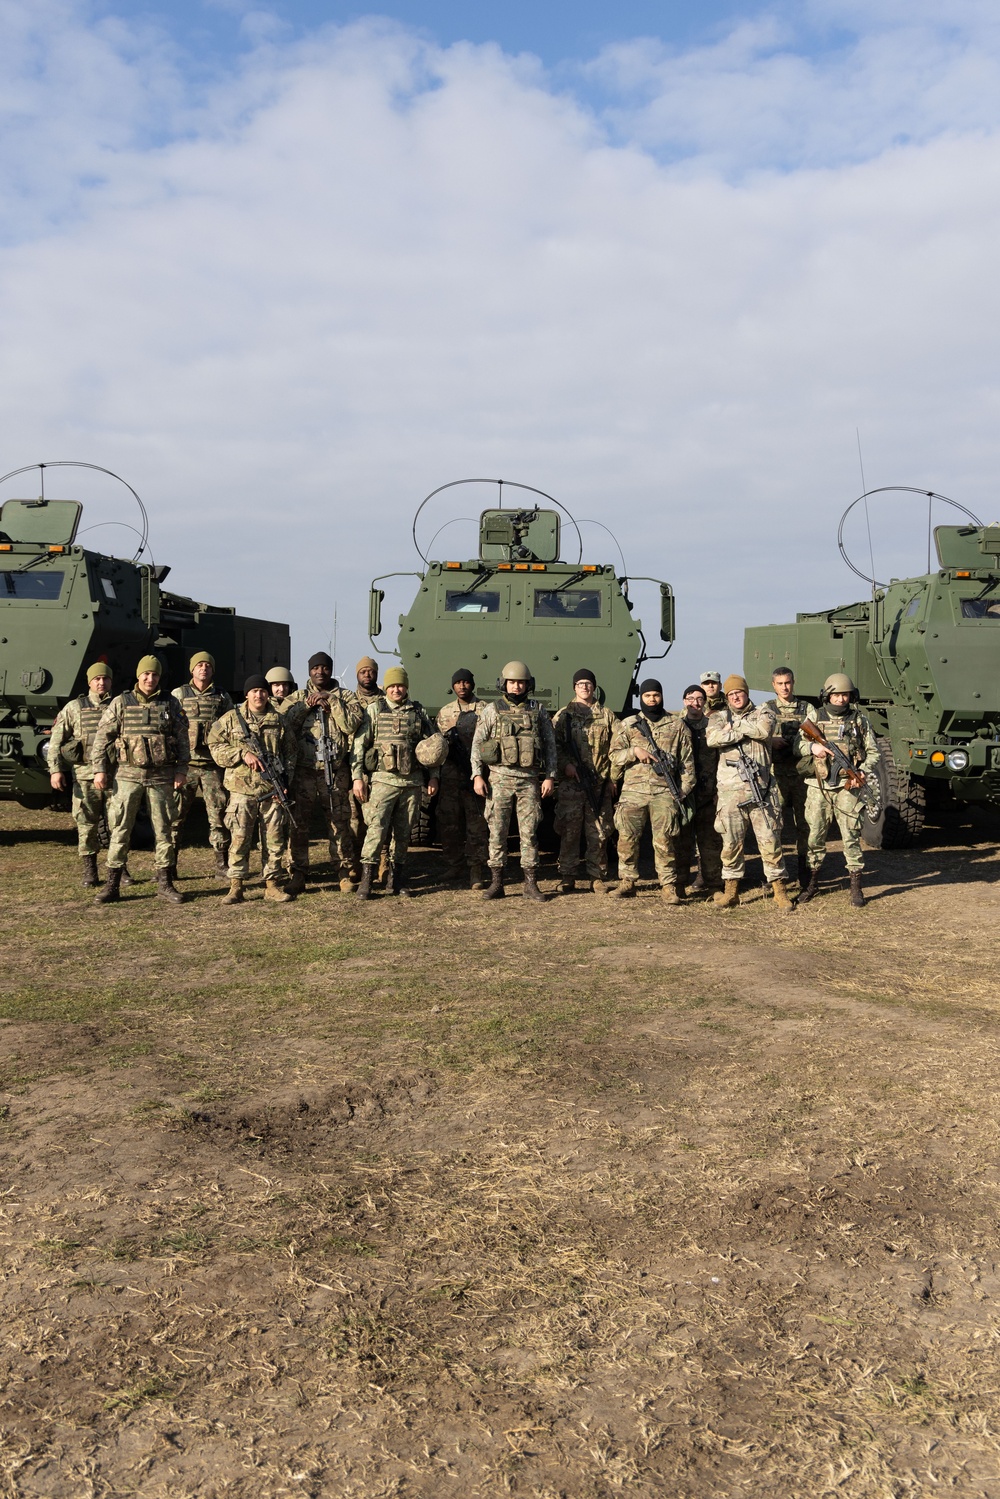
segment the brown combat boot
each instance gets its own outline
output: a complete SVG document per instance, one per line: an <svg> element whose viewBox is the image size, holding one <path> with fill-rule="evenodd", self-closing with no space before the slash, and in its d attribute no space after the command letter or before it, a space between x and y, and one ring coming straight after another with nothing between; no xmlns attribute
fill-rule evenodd
<svg viewBox="0 0 1000 1499"><path fill-rule="evenodd" d="M174 885L173 881L175 866L162 868L157 870L157 896L176 904L184 903L186 898Z"/></svg>
<svg viewBox="0 0 1000 1499"><path fill-rule="evenodd" d="M100 884L97 863L97 856L93 854L84 854L82 858L82 883L85 888L97 888Z"/></svg>
<svg viewBox="0 0 1000 1499"><path fill-rule="evenodd" d="M491 868L491 883L482 896L484 900L492 900L505 897L505 893L502 868Z"/></svg>
<svg viewBox="0 0 1000 1499"><path fill-rule="evenodd" d="M523 891L523 897L538 903L546 903L549 897L538 888L536 870L532 867L523 869L524 886Z"/></svg>
<svg viewBox="0 0 1000 1499"><path fill-rule="evenodd" d="M122 878L122 868L108 868L106 875L106 882L104 887L95 898L96 903L112 903L120 901L120 886Z"/></svg>
<svg viewBox="0 0 1000 1499"><path fill-rule="evenodd" d="M622 878L615 889L611 892L614 898L625 898L634 897L636 889L636 882L630 879Z"/></svg>
<svg viewBox="0 0 1000 1499"><path fill-rule="evenodd" d="M668 906L679 906L681 902L674 884L666 884L661 889L661 901Z"/></svg>
<svg viewBox="0 0 1000 1499"><path fill-rule="evenodd" d="M679 902L685 901L688 893L686 886L683 880L676 880L674 886Z"/></svg>
<svg viewBox="0 0 1000 1499"><path fill-rule="evenodd" d="M244 903L244 881L239 878L235 878L230 881L228 893L223 898L222 903L229 905Z"/></svg>
<svg viewBox="0 0 1000 1499"><path fill-rule="evenodd" d="M274 878L265 880L265 899L277 903L291 903L295 898L284 883Z"/></svg>
<svg viewBox="0 0 1000 1499"><path fill-rule="evenodd" d="M361 869L361 875L357 890L357 898L369 901L372 897L372 885L375 872L375 864L362 864Z"/></svg>
<svg viewBox="0 0 1000 1499"><path fill-rule="evenodd" d="M784 880L771 881L775 905L782 911L794 911L795 904L788 895L787 886Z"/></svg>
<svg viewBox="0 0 1000 1499"><path fill-rule="evenodd" d="M559 894L565 895L575 892L576 886L575 878L571 877L561 877L559 885Z"/></svg>
<svg viewBox="0 0 1000 1499"><path fill-rule="evenodd" d="M227 852L224 847L214 849L215 861L215 877L221 881L229 880Z"/></svg>
<svg viewBox="0 0 1000 1499"><path fill-rule="evenodd" d="M141 882L139 878L132 876L126 863L121 870L121 886L129 887Z"/></svg>
<svg viewBox="0 0 1000 1499"><path fill-rule="evenodd" d="M804 885L798 898L799 904L808 903L819 893L820 868L818 867L810 871L808 883Z"/></svg>
<svg viewBox="0 0 1000 1499"><path fill-rule="evenodd" d="M592 879L590 883L591 891L596 894L603 894L607 893L609 887L606 879L603 875Z"/></svg>
<svg viewBox="0 0 1000 1499"><path fill-rule="evenodd" d="M414 892L409 888L404 867L399 864L392 864L390 872L389 894L414 898Z"/></svg>
<svg viewBox="0 0 1000 1499"><path fill-rule="evenodd" d="M713 898L716 905L723 909L735 908L739 903L739 880L727 879L723 890L716 892Z"/></svg>
<svg viewBox="0 0 1000 1499"><path fill-rule="evenodd" d="M293 898L304 892L306 885L306 876L300 870L292 873L285 887L289 895Z"/></svg>
<svg viewBox="0 0 1000 1499"><path fill-rule="evenodd" d="M469 868L469 880L470 888L474 890L481 890L486 888L487 882L483 865L478 863L473 863Z"/></svg>
<svg viewBox="0 0 1000 1499"><path fill-rule="evenodd" d="M339 885L339 890L343 893L352 893L355 891L357 882L345 874L340 880Z"/></svg>
<svg viewBox="0 0 1000 1499"><path fill-rule="evenodd" d="M866 902L862 887L862 871L850 871L850 900L852 907L863 908Z"/></svg>

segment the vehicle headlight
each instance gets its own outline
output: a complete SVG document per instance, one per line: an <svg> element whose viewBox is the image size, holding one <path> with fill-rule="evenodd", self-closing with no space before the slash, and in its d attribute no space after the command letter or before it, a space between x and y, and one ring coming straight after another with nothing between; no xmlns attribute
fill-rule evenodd
<svg viewBox="0 0 1000 1499"><path fill-rule="evenodd" d="M947 764L950 769L957 772L965 770L969 764L969 755L967 751L959 749L951 751L947 755Z"/></svg>

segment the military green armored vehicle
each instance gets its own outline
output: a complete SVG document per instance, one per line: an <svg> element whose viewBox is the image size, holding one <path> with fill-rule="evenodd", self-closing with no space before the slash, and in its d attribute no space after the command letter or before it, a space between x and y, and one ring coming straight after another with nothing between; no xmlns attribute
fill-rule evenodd
<svg viewBox="0 0 1000 1499"><path fill-rule="evenodd" d="M638 669L648 657L641 621L634 617L628 586L635 581L656 584L660 594L659 636L668 649L674 638L674 599L670 585L658 579L619 576L614 564L584 561L580 527L558 501L534 488L505 481L463 480L439 487L421 503L414 521L414 542L425 568L420 572L387 574L372 581L368 630L376 651L385 591L377 585L392 577L417 577L418 587L408 610L399 616L398 646L391 654L401 658L409 674L411 695L435 713L447 700L453 670L463 666L475 671L479 695L486 699L498 696L496 682L503 665L511 659L525 659L535 674L534 696L553 713L573 697L572 674L581 665L593 669L609 706L618 711L629 707ZM443 491L463 484L499 484L501 504L481 512L478 521L478 556L464 560L431 560L417 544L417 521L425 505ZM502 502L505 489L529 492L556 507L506 508ZM561 560L562 511L574 531L576 561Z"/></svg>
<svg viewBox="0 0 1000 1499"><path fill-rule="evenodd" d="M76 541L83 506L79 501L39 498L6 500L0 507L0 797L39 808L52 802L45 750L55 715L68 700L86 690L85 669L96 660L107 660L113 671L115 692L133 684L137 659L152 649L164 662L168 687L187 681L190 653L205 648L216 658L218 682L225 688L240 685L248 673L290 663L290 639L287 625L237 616L232 608L208 605L164 590L161 586L170 568L137 561L145 545L145 514L140 552L129 561L83 548ZM66 463L30 466L45 471L50 467L80 466Z"/></svg>
<svg viewBox="0 0 1000 1499"><path fill-rule="evenodd" d="M744 672L753 690L768 691L774 668L787 665L795 672L797 692L817 702L824 679L833 672L847 672L858 688L860 705L872 721L881 745L882 809L876 819L867 819L862 836L873 847L903 847L912 844L922 829L930 804L953 800L1000 805L1000 527L976 524L942 525L933 529L939 569L873 588L872 598L815 613L799 613L794 624L754 627L745 631Z"/></svg>

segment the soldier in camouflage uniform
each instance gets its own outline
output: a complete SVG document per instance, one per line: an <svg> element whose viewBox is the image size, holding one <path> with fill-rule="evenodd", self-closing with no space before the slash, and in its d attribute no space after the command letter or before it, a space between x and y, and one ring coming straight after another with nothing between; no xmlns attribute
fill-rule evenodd
<svg viewBox="0 0 1000 1499"><path fill-rule="evenodd" d="M578 670L573 677L574 699L556 714L553 724L557 748L558 780L556 794L555 828L560 837L559 864L561 893L573 892L580 858L581 835L585 837L586 869L594 893L606 893L608 873L608 843L613 834L615 786L610 758L612 740L619 718L596 699L596 675L587 668Z"/></svg>
<svg viewBox="0 0 1000 1499"><path fill-rule="evenodd" d="M378 685L378 664L373 658L365 656L358 661L356 668L356 697L366 711L373 703L386 701L383 691ZM361 879L361 851L366 835L366 825L363 805L352 793L351 812L351 826L354 843L354 856L351 872L352 878Z"/></svg>
<svg viewBox="0 0 1000 1499"><path fill-rule="evenodd" d="M207 738L210 728L233 705L230 696L215 685L215 660L208 651L199 651L192 657L189 666L191 677L189 683L175 688L172 695L177 699L188 721L190 756L186 783L178 795L178 814L174 832L175 851L179 849L181 831L198 794L203 797L210 830L210 845L215 853L217 875L226 879L227 864L226 849L228 838L225 821L226 797L220 772L209 752Z"/></svg>
<svg viewBox="0 0 1000 1499"><path fill-rule="evenodd" d="M97 861L100 846L99 825L105 814L108 791L98 791L94 785L94 771L90 761L93 740L100 719L111 700L112 670L105 662L97 662L87 670L88 691L69 702L59 713L54 722L49 742L48 759L51 786L57 793L67 790L68 777L72 776L72 811L78 830L78 846L83 868L83 886L94 889L100 884Z"/></svg>
<svg viewBox="0 0 1000 1499"><path fill-rule="evenodd" d="M179 904L185 898L173 885L172 872L176 861L173 834L179 789L186 783L189 752L188 722L174 697L159 692L163 666L157 657L148 654L138 662L136 687L114 698L105 710L94 736L91 754L95 790L104 793L113 774L117 777L107 813L110 834L105 887L96 898L101 904L117 901L135 819L142 804L146 803L154 832L158 895Z"/></svg>
<svg viewBox="0 0 1000 1499"><path fill-rule="evenodd" d="M296 822L290 836L291 874L289 893L297 894L304 890L309 870L309 850L311 826L316 808L320 810L328 836L330 860L338 874L341 891L349 892L356 888L349 875L354 861L354 843L351 830L351 787L350 754L353 740L366 714L354 693L332 686L332 660L326 652L318 652L309 661L310 687L287 698L280 709L298 735L298 755L292 791ZM323 751L325 745L332 783L327 785Z"/></svg>
<svg viewBox="0 0 1000 1499"><path fill-rule="evenodd" d="M229 890L223 902L232 905L244 902L244 886L249 877L249 863L255 832L259 835L266 899L285 904L295 898L286 889L286 876L282 865L289 834L289 819L264 771L263 762L248 740L239 716L252 736L256 738L286 793L294 775L297 745L293 726L270 705L269 685L263 675L253 674L244 683L245 703L223 715L209 731L209 748L217 764L222 767L229 798L226 820L231 836L229 855Z"/></svg>
<svg viewBox="0 0 1000 1499"><path fill-rule="evenodd" d="M830 750L813 743L800 732L795 746L807 788L806 813L809 831L808 852L810 880L798 899L805 904L818 893L820 872L825 858L828 830L835 817L840 830L849 874L852 906L863 907L865 903L862 885L864 862L860 834L865 808L857 792L846 786L842 772L833 763ZM854 704L858 693L848 675L837 673L827 678L823 686L819 711L810 707L807 716L818 725L827 740L837 744L865 780L877 771L879 756L878 742L868 718Z"/></svg>
<svg viewBox="0 0 1000 1499"><path fill-rule="evenodd" d="M778 667L772 673L772 683L776 696L763 705L776 716L776 730L771 742L773 773L778 784L782 810L784 839L794 838L797 858L797 874L800 885L805 883L809 830L806 817L806 784L799 770L795 746L800 724L810 710L809 702L794 694L794 675L790 668Z"/></svg>
<svg viewBox="0 0 1000 1499"><path fill-rule="evenodd" d="M664 903L677 906L685 893L686 875L678 870L679 842L684 812L663 778L653 769L650 745L639 723L646 725L658 749L670 758L681 799L688 798L696 783L695 759L691 732L682 717L664 711L661 684L655 679L645 679L640 685L640 712L623 719L616 729L610 756L611 764L625 775L614 820L618 831L619 883L613 894L617 897L633 897L639 877L638 861L640 840L648 818L650 824L657 875Z"/></svg>
<svg viewBox="0 0 1000 1499"><path fill-rule="evenodd" d="M269 669L264 678L269 685L271 706L280 712L289 698L296 692L296 684L293 676L287 667L276 666Z"/></svg>
<svg viewBox="0 0 1000 1499"><path fill-rule="evenodd" d="M553 795L557 768L557 754L551 719L544 707L529 697L535 681L525 662L513 661L504 667L497 685L503 696L485 707L475 733L471 755L474 788L478 796L489 799L487 813L491 883L483 899L504 897L503 877L511 817L516 805L525 897L541 903L548 900L537 885L538 844L537 833L541 815L541 798Z"/></svg>
<svg viewBox="0 0 1000 1499"><path fill-rule="evenodd" d="M408 699L408 673L398 666L385 672L384 697L371 700L364 723L355 738L352 754L353 793L364 806L367 831L361 854L362 874L357 894L362 899L369 899L380 849L391 832L393 847L390 887L391 894L410 895L405 871L411 833L419 811L424 780L422 765L432 771L426 787L429 796L436 795L439 784L438 768L447 754L447 744L420 704ZM366 788L365 773L371 773L370 791ZM430 740L427 752L422 748Z"/></svg>
<svg viewBox="0 0 1000 1499"><path fill-rule="evenodd" d="M776 906L787 911L795 909L787 893L780 834L780 804L777 784L772 775L770 742L774 734L775 718L770 709L754 707L750 700L748 685L743 677L731 674L723 684L727 707L711 714L706 734L706 745L719 751L717 778L718 800L716 827L723 839L722 861L725 890L715 894L715 902L725 909L739 905L739 884L745 874L744 845L748 825L753 827L767 881L772 885ZM738 746L756 769L760 789L767 811L749 803L749 786L739 774Z"/></svg>
<svg viewBox="0 0 1000 1499"><path fill-rule="evenodd" d="M700 684L706 698L706 708L709 713L723 709L726 705L726 700L722 690L722 680L720 674L714 670L701 673Z"/></svg>
<svg viewBox="0 0 1000 1499"><path fill-rule="evenodd" d="M706 693L701 686L693 684L685 690L683 697L685 708L684 719L691 733L695 759L696 781L694 796L694 815L680 832L678 855L682 880L688 879L696 850L699 863L699 874L692 886L693 890L715 891L722 888L722 839L715 826L717 811L717 772L718 752L707 745Z"/></svg>
<svg viewBox="0 0 1000 1499"><path fill-rule="evenodd" d="M471 774L471 748L477 725L486 703L475 695L475 680L471 669L459 668L452 676L454 701L445 705L437 714L437 727L449 743L448 757L442 768L436 816L437 828L449 878L458 881L468 877L472 890L486 887L483 871L488 857L489 832L483 813L483 803L473 789Z"/></svg>

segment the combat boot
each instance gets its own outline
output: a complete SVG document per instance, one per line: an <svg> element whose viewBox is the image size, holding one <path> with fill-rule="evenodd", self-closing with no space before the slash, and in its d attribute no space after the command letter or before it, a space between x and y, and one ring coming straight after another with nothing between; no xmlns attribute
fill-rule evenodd
<svg viewBox="0 0 1000 1499"><path fill-rule="evenodd" d="M122 878L122 867L107 869L106 876L106 882L104 887L95 898L96 903L112 903L120 901L120 886Z"/></svg>
<svg viewBox="0 0 1000 1499"><path fill-rule="evenodd" d="M862 871L850 871L850 900L852 907L863 908L866 902L862 887Z"/></svg>
<svg viewBox="0 0 1000 1499"><path fill-rule="evenodd" d="M548 899L548 895L542 892L538 887L535 869L533 867L523 869L524 886L523 893L524 898L531 900L537 903L545 903Z"/></svg>
<svg viewBox="0 0 1000 1499"><path fill-rule="evenodd" d="M84 854L82 858L82 881L84 888L95 888L101 885L97 866L97 856L93 854Z"/></svg>
<svg viewBox="0 0 1000 1499"><path fill-rule="evenodd" d="M787 885L784 880L780 879L771 882L775 904L781 911L795 911L795 904L788 895Z"/></svg>
<svg viewBox="0 0 1000 1499"><path fill-rule="evenodd" d="M306 885L306 875L300 871L295 871L291 875L287 883L286 889L293 898L304 892Z"/></svg>
<svg viewBox="0 0 1000 1499"><path fill-rule="evenodd" d="M392 864L390 872L389 894L413 898L414 892L409 888L404 867L399 864Z"/></svg>
<svg viewBox="0 0 1000 1499"><path fill-rule="evenodd" d="M291 903L295 898L294 894L290 893L285 884L273 878L265 880L265 899L277 903Z"/></svg>
<svg viewBox="0 0 1000 1499"><path fill-rule="evenodd" d="M611 892L614 897L619 898L625 898L634 897L636 889L636 882L630 879L622 878L615 889Z"/></svg>
<svg viewBox="0 0 1000 1499"><path fill-rule="evenodd" d="M222 903L229 905L244 903L244 881L239 878L235 878L230 881L228 894L223 897Z"/></svg>
<svg viewBox="0 0 1000 1499"><path fill-rule="evenodd" d="M674 887L679 902L685 901L688 893L686 886L683 880L676 880Z"/></svg>
<svg viewBox="0 0 1000 1499"><path fill-rule="evenodd" d="M444 879L447 884L454 885L464 885L466 868L464 859L449 862L446 867Z"/></svg>
<svg viewBox="0 0 1000 1499"><path fill-rule="evenodd" d="M605 876L600 876L592 879L590 886L592 892L596 894L605 894L608 890L608 884Z"/></svg>
<svg viewBox="0 0 1000 1499"><path fill-rule="evenodd" d="M692 892L703 892L706 888L706 883L699 867L694 880L691 884L690 888Z"/></svg>
<svg viewBox="0 0 1000 1499"><path fill-rule="evenodd" d="M127 888L141 882L138 877L132 876L126 863L121 869L121 884Z"/></svg>
<svg viewBox="0 0 1000 1499"><path fill-rule="evenodd" d="M223 847L214 849L215 859L215 877L221 881L227 881L229 877L228 872L227 850Z"/></svg>
<svg viewBox="0 0 1000 1499"><path fill-rule="evenodd" d="M486 880L483 865L478 863L472 863L469 868L469 880L470 888L474 890L481 890L486 888Z"/></svg>
<svg viewBox="0 0 1000 1499"><path fill-rule="evenodd" d="M726 879L724 889L716 892L713 898L716 905L723 909L735 908L739 903L739 880Z"/></svg>
<svg viewBox="0 0 1000 1499"><path fill-rule="evenodd" d="M484 900L492 900L505 897L505 893L502 868L491 868L491 883L482 896Z"/></svg>
<svg viewBox="0 0 1000 1499"><path fill-rule="evenodd" d="M799 895L798 900L799 904L810 902L819 893L820 867L816 867L810 871L808 883L804 885Z"/></svg>
<svg viewBox="0 0 1000 1499"><path fill-rule="evenodd" d="M341 893L352 893L355 891L357 882L345 874L340 880L339 887Z"/></svg>
<svg viewBox="0 0 1000 1499"><path fill-rule="evenodd" d="M185 903L185 896L175 888L173 881L175 866L157 869L157 895L175 904Z"/></svg>
<svg viewBox="0 0 1000 1499"><path fill-rule="evenodd" d="M370 900L372 896L372 884L375 873L375 864L366 863L361 866L361 873L357 891L357 897L362 900Z"/></svg>
<svg viewBox="0 0 1000 1499"><path fill-rule="evenodd" d="M571 877L561 877L559 885L559 893L564 895L574 893L576 888L575 878Z"/></svg>
<svg viewBox="0 0 1000 1499"><path fill-rule="evenodd" d="M671 906L679 906L681 902L674 884L670 883L662 886L661 891L661 899L664 904Z"/></svg>

